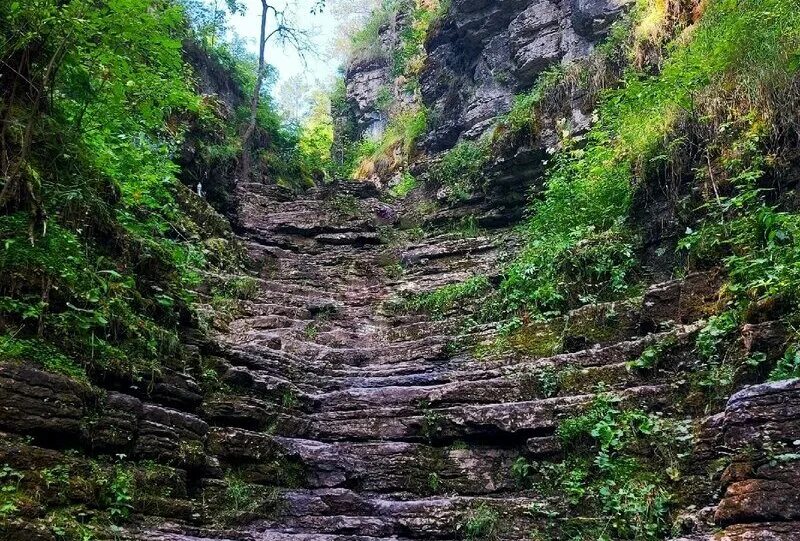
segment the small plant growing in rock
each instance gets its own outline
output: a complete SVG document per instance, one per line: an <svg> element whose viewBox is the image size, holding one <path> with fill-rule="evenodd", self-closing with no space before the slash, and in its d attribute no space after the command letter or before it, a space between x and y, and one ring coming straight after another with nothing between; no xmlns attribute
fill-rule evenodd
<svg viewBox="0 0 800 541"><path fill-rule="evenodd" d="M487 276L477 275L461 283L450 284L430 292L420 294L406 299L403 305L406 310L414 312L426 312L436 317L442 317L459 303L477 298L491 288Z"/></svg>
<svg viewBox="0 0 800 541"><path fill-rule="evenodd" d="M669 484L680 478L680 461L685 455L683 451L692 439L688 423L665 419L659 415L623 407L619 399L609 394L600 394L584 413L563 421L556 432L564 445L566 460L546 472L547 484L558 488L572 506L593 505L609 519L601 532L596 524L580 525L580 539L597 538L613 538L655 541L664 537L669 528L668 520L672 497ZM656 459L644 459L649 455Z"/></svg>
<svg viewBox="0 0 800 541"><path fill-rule="evenodd" d="M24 475L7 464L4 464L0 470L0 517L9 517L18 511L18 508L16 495L18 491Z"/></svg>
<svg viewBox="0 0 800 541"><path fill-rule="evenodd" d="M430 442L436 440L441 434L443 430L443 426L444 417L439 412L432 410L426 410L423 417L421 433Z"/></svg>
<svg viewBox="0 0 800 541"><path fill-rule="evenodd" d="M283 407L290 408L297 406L298 402L298 398L296 393L291 389L287 389L283 394L281 398L281 403Z"/></svg>
<svg viewBox="0 0 800 541"><path fill-rule="evenodd" d="M441 485L441 480L437 472L431 472L428 476L428 486L432 493L436 493Z"/></svg>
<svg viewBox="0 0 800 541"><path fill-rule="evenodd" d="M347 194L339 194L329 200L328 203L330 210L338 214L341 219L349 219L358 216L360 210L358 200L354 196Z"/></svg>
<svg viewBox="0 0 800 541"><path fill-rule="evenodd" d="M255 496L250 485L237 476L229 475L226 479L226 498L229 509L235 514L252 511L255 505Z"/></svg>
<svg viewBox="0 0 800 541"><path fill-rule="evenodd" d="M520 456L513 462L511 469L511 473L518 485L524 486L527 482L531 473L532 467L528 460L524 457Z"/></svg>
<svg viewBox="0 0 800 541"><path fill-rule="evenodd" d="M99 490L99 503L108 511L111 518L116 524L128 518L133 508L134 494L134 478L133 471L127 466L121 463L110 468L94 462L93 467L93 477ZM125 459L125 455L117 455L120 461Z"/></svg>
<svg viewBox="0 0 800 541"><path fill-rule="evenodd" d="M652 370L657 368L664 355L677 343L673 335L666 338L646 348L638 358L628 363L628 369L645 370Z"/></svg>
<svg viewBox="0 0 800 541"><path fill-rule="evenodd" d="M484 504L481 505L469 513L463 526L463 529L466 539L470 540L487 539L494 539L497 534L497 525L499 517L498 513Z"/></svg>
<svg viewBox="0 0 800 541"><path fill-rule="evenodd" d="M318 325L316 322L312 322L307 324L304 330L304 334L308 339L313 340L319 335L320 330Z"/></svg>

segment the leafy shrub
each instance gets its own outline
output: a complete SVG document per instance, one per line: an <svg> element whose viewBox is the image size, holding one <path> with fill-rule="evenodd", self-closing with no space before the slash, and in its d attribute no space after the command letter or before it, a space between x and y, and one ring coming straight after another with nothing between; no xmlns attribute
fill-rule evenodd
<svg viewBox="0 0 800 541"><path fill-rule="evenodd" d="M440 162L433 166L430 173L432 180L449 188L448 198L454 202L466 199L476 190L482 187L483 169L490 157L488 141L484 139L479 141L462 141L446 153Z"/></svg>
<svg viewBox="0 0 800 541"><path fill-rule="evenodd" d="M691 441L691 434L686 423L668 421L658 416L631 409L622 409L614 397L601 394L584 414L562 421L557 432L566 449L568 459L546 472L557 477L560 487L572 505L581 507L583 513L590 507L606 518L600 526L590 523L575 526L577 535L581 538L648 540L662 539L669 531L669 514L672 498L668 483L680 476L678 461L688 450L683 447ZM642 457L642 449L647 449L655 457L646 463ZM588 455L582 453L588 448Z"/></svg>
<svg viewBox="0 0 800 541"><path fill-rule="evenodd" d="M257 499L252 487L240 478L234 475L229 475L225 478L226 484L226 496L229 509L233 514L238 514L254 510Z"/></svg>
<svg viewBox="0 0 800 541"><path fill-rule="evenodd" d="M543 312L563 309L578 302L611 299L627 291L635 265L636 237L626 222L632 191L629 174L624 164L614 165L614 150L608 146L611 137L598 129L592 132L588 148L563 151L556 158L555 164L548 175L547 188L543 198L532 205L532 216L525 228L526 244L514 262L508 268L500 290L509 309L524 307Z"/></svg>
<svg viewBox="0 0 800 541"><path fill-rule="evenodd" d="M212 240L227 243L230 232L224 220L179 181L175 156L190 123L220 120L213 103L196 94L192 73L182 59L182 40L189 32L183 9L172 1L155 5L145 0L113 0L100 5L82 0L45 2L13 2L0 5L3 39L0 57L24 59L24 76L4 71L4 101L0 113L6 123L30 128L3 131L3 169L12 173L2 179L0 230L0 327L4 360L26 358L78 378L105 372L135 379L150 377L163 363L183 356L177 331L193 319L194 290L206 272L236 269L236 249L213 251ZM46 103L26 100L25 96L49 96ZM56 70L48 72L50 58Z"/></svg>
<svg viewBox="0 0 800 541"><path fill-rule="evenodd" d="M404 198L417 187L417 179L409 172L404 172L399 183L390 190L390 194L394 197L401 199Z"/></svg>
<svg viewBox="0 0 800 541"><path fill-rule="evenodd" d="M675 346L676 340L673 335L663 339L648 347L635 360L631 361L627 365L629 369L646 370L651 370L656 369L666 353Z"/></svg>
<svg viewBox="0 0 800 541"><path fill-rule="evenodd" d="M427 57L427 52L424 45L430 29L434 22L443 16L449 8L449 2L445 0L415 0L412 8L407 8L410 12L410 21L401 33L399 46L393 52L393 72L395 76L402 76L406 78L407 86L410 90L416 90L418 85L418 78Z"/></svg>
<svg viewBox="0 0 800 541"><path fill-rule="evenodd" d="M777 381L796 378L800 377L800 350L795 345L789 347L778 361L775 367L769 375L770 381Z"/></svg>

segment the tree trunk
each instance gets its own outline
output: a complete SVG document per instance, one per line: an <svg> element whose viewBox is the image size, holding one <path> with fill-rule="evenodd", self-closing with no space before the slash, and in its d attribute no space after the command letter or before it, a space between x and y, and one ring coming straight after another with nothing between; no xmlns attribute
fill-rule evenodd
<svg viewBox="0 0 800 541"><path fill-rule="evenodd" d="M263 84L265 67L266 27L267 24L268 6L267 0L261 0L263 10L261 20L259 56L256 81L251 102L249 122L242 137L242 178L249 176L250 170L250 142L256 127L261 88Z"/></svg>

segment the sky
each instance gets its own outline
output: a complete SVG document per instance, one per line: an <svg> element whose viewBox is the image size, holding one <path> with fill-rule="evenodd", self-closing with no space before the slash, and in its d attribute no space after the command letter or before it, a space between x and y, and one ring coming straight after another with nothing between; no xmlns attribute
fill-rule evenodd
<svg viewBox="0 0 800 541"><path fill-rule="evenodd" d="M316 4L316 0L278 0L278 4L286 3L294 13L294 19L299 27L309 32L313 47L312 53L306 54L305 65L297 53L290 47L281 48L276 41L271 41L267 48L267 62L277 68L279 73L278 84L274 87L278 91L282 83L294 76L303 76L311 87L325 87L334 78L341 60L330 56L331 45L337 26L336 20L327 12L315 15L311 14L312 7ZM258 53L258 39L260 34L261 0L243 0L246 10L244 15L234 15L229 19L230 29L244 39L253 53Z"/></svg>

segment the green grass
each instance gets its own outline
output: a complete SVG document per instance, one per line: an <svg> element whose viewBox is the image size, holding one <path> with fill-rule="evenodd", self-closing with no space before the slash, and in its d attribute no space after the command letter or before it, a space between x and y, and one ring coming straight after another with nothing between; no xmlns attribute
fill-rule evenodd
<svg viewBox="0 0 800 541"><path fill-rule="evenodd" d="M566 138L547 175L545 195L532 204L526 231L527 243L520 256L509 268L501 289L510 310L521 308L542 312L565 309L578 304L623 296L636 281L638 237L629 220L633 195L644 180L671 168L685 152L685 141L677 130L681 122L690 121L705 127L721 122L719 115L769 114L771 86L785 87L798 66L797 50L800 33L797 11L788 0L711 1L703 18L691 34L667 46L663 69L656 75L627 72L620 88L607 92L598 107L598 118L581 147ZM723 97L729 105L724 111L708 109L716 104L715 97ZM710 110L704 117L698 117L698 109ZM776 288L786 281L774 280Z"/></svg>
<svg viewBox="0 0 800 541"><path fill-rule="evenodd" d="M409 172L404 172L399 183L390 190L390 194L394 197L400 199L404 198L418 186L416 178Z"/></svg>
<svg viewBox="0 0 800 541"><path fill-rule="evenodd" d="M490 285L487 278L481 275L473 277L461 283L451 284L430 292L417 295L404 300L402 304L403 308L410 311L426 312L436 315L441 316L455 308L460 301L476 298L479 294L490 290Z"/></svg>
<svg viewBox="0 0 800 541"><path fill-rule="evenodd" d="M499 517L498 513L484 504L482 504L470 512L462 526L466 540L494 539L496 537Z"/></svg>
<svg viewBox="0 0 800 541"><path fill-rule="evenodd" d="M450 150L442 157L441 161L433 166L430 173L432 181L440 184L448 188L448 199L452 202L458 202L466 199L477 190L483 188L484 168L490 157L490 150L488 138L477 141L462 141Z"/></svg>

